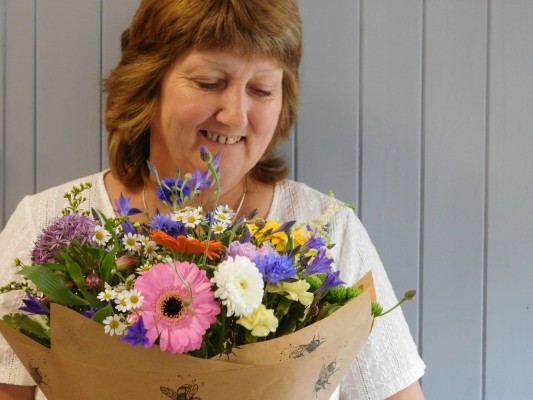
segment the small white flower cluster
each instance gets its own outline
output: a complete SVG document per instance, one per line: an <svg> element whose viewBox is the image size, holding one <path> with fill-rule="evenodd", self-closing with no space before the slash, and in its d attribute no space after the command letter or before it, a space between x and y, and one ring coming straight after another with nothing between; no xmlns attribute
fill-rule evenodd
<svg viewBox="0 0 533 400"><path fill-rule="evenodd" d="M181 222L186 228L190 228L195 229L199 225L205 222L206 220L203 214L203 207L195 207L189 206L175 212L172 217L173 221Z"/></svg>
<svg viewBox="0 0 533 400"><path fill-rule="evenodd" d="M120 290L120 288L109 286L111 285L106 284L104 291L100 292L97 297L99 300L107 302L114 302L116 309L120 312L128 312L139 308L143 305L144 297L137 289L126 289ZM115 314L107 317L103 321L105 328L105 332L110 335L123 335L126 329L130 324L121 314Z"/></svg>

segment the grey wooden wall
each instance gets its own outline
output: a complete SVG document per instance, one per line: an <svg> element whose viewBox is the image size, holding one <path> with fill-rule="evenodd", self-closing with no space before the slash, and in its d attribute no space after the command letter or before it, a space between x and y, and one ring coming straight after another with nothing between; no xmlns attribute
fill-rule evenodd
<svg viewBox="0 0 533 400"><path fill-rule="evenodd" d="M420 292L417 300L403 308L428 368L422 384L428 399L502 400L533 399L532 373L533 357L533 70L533 0L300 0L305 26L305 58L302 69L303 95L300 116L293 139L286 147L296 178L325 191L333 189L338 197L355 204L380 253L398 294L413 286ZM0 0L0 227L23 195L106 167L105 135L101 122L102 99L98 81L118 59L119 36L137 5L139 0Z"/></svg>

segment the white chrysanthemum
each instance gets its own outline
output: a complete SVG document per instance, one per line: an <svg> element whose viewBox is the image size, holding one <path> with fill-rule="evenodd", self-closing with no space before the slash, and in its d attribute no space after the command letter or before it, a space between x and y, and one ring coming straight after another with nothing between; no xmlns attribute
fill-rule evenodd
<svg viewBox="0 0 533 400"><path fill-rule="evenodd" d="M263 295L264 282L261 274L254 263L247 258L242 256L236 256L235 259L231 257L219 264L217 269L214 273L212 281L217 287L215 294L227 308L227 316L246 316L253 312L261 303Z"/></svg>
<svg viewBox="0 0 533 400"><path fill-rule="evenodd" d="M242 317L237 320L237 324L241 325L251 332L251 335L257 337L266 337L270 332L275 332L278 326L279 321L274 314L274 310L268 309L261 303L258 308L249 315L245 317Z"/></svg>
<svg viewBox="0 0 533 400"><path fill-rule="evenodd" d="M313 293L309 292L310 284L304 280L300 280L295 282L281 282L277 285L270 285L267 287L267 291L273 293L279 293L285 295L285 297L293 301L298 301L305 306L309 306L312 302L314 297Z"/></svg>
<svg viewBox="0 0 533 400"><path fill-rule="evenodd" d="M138 238L137 234L128 233L123 237L122 242L126 250L133 251L138 251L141 245L141 242Z"/></svg>
<svg viewBox="0 0 533 400"><path fill-rule="evenodd" d="M108 242L111 237L111 235L105 228L100 225L96 225L94 229L95 231L92 240L96 243L103 246Z"/></svg>
<svg viewBox="0 0 533 400"><path fill-rule="evenodd" d="M130 290L125 290L118 294L115 300L117 310L123 312L129 311L138 308L142 305L144 298L137 289L132 289Z"/></svg>
<svg viewBox="0 0 533 400"><path fill-rule="evenodd" d="M121 335L125 332L126 326L123 322L121 317L120 316L115 314L116 315L106 317L103 321L105 333L110 335L112 336L116 334L117 335Z"/></svg>

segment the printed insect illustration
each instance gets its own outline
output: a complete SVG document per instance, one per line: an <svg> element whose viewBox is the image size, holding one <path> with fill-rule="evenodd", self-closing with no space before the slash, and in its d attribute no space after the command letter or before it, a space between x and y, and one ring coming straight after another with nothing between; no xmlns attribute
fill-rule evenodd
<svg viewBox="0 0 533 400"><path fill-rule="evenodd" d="M195 396L199 389L197 383L196 385L193 380L193 384L182 384L175 392L173 389L165 387L160 387L161 392L171 399L176 400L201 400L201 398Z"/></svg>
<svg viewBox="0 0 533 400"><path fill-rule="evenodd" d="M40 371L39 367L36 367L32 366L31 361L29 364L30 374L35 382L38 386L45 385L46 385L46 383Z"/></svg>
<svg viewBox="0 0 533 400"><path fill-rule="evenodd" d="M326 390L326 385L331 384L329 380L334 373L338 370L336 367L337 364L335 360L328 364L324 364L321 369L318 379L315 384L315 395L321 390Z"/></svg>
<svg viewBox="0 0 533 400"><path fill-rule="evenodd" d="M311 353L317 350L319 346L323 343L324 343L325 339L319 337L317 338L314 336L312 340L309 343L297 346L289 355L289 359L290 358L294 359L303 357L307 354Z"/></svg>

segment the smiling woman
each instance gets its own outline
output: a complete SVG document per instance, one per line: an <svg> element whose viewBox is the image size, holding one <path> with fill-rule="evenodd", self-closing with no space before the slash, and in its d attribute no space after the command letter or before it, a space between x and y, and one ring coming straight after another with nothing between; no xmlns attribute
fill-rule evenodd
<svg viewBox="0 0 533 400"><path fill-rule="evenodd" d="M26 261L38 233L54 218L60 214L64 204L63 194L75 183L90 182L93 186L87 191L85 208L99 210L105 215L121 214L120 209L127 197L127 208L144 211L131 217L146 223L169 205L156 194L158 176L173 176L178 168L182 177L204 167L200 150L204 147L220 157L221 183L220 202L237 211L237 217L245 217L254 212L267 220L308 222L327 214L330 239L336 245L331 251L341 279L351 285L371 269L374 277L377 296L386 308L397 301L380 259L363 226L351 209L302 183L286 180L287 165L276 153L279 144L287 137L295 121L299 92L299 67L302 51L301 22L296 1L231 0L143 0L130 26L122 35L122 59L104 82L108 97L106 108L106 124L109 134L108 148L110 169L27 197L21 202L0 236L0 286L15 279L17 270L12 260L17 256ZM333 397L347 399L375 399L408 397L415 400L423 398L418 381L425 370L402 314L398 312L376 320L371 336ZM10 393L18 399L33 398L34 383L8 346L1 342L0 399ZM205 249L205 243L193 243L179 231L157 239L176 246ZM20 294L0 295L1 314L17 309L21 299ZM160 318L180 315L182 305L175 298ZM212 196L208 193L199 200L202 207L209 210L213 204ZM115 208L111 199L120 199ZM250 262L258 271L263 267ZM13 244L12 237L22 238Z"/></svg>

